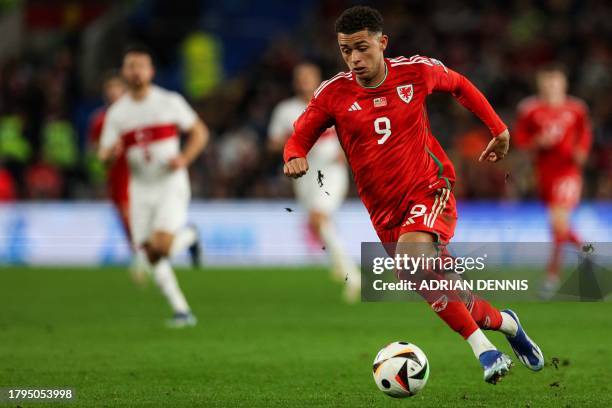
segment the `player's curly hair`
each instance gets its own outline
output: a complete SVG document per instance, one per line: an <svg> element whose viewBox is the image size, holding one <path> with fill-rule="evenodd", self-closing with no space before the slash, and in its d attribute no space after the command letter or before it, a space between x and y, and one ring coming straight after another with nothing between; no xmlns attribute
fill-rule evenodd
<svg viewBox="0 0 612 408"><path fill-rule="evenodd" d="M373 8L366 6L355 6L345 10L338 18L335 23L335 29L336 33L350 34L367 29L370 32L382 32L383 28L383 18L379 11Z"/></svg>

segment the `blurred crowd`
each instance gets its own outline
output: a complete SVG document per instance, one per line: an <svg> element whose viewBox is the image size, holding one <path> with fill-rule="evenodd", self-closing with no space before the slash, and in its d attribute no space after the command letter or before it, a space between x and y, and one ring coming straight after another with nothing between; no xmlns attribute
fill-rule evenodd
<svg viewBox="0 0 612 408"><path fill-rule="evenodd" d="M0 53L0 200L37 199L98 199L105 196L104 168L96 159L88 138L88 120L101 104L101 77L109 69L118 67L122 45L132 41L145 42L155 51L159 84L183 92L211 129L211 145L191 170L194 198L263 198L291 196L291 185L282 175L282 157L266 149L267 128L272 109L281 100L292 95L291 75L294 66L305 59L320 65L326 77L344 69L337 48L333 23L338 14L353 2L300 1L282 6L275 2L257 2L256 13L246 1L231 2L233 9L206 1L184 1L179 7L166 0L132 2L118 11L115 2L67 2L13 1L0 3L0 33L8 18L21 18L22 39L13 53ZM473 80L508 124L513 125L518 101L534 92L534 73L538 66L554 61L563 64L569 73L570 93L584 99L590 108L594 132L594 146L586 166L585 198L612 199L612 5L604 0L476 1L431 0L427 2L417 1L375 2L385 19L385 29L391 40L387 56L419 54L434 57ZM485 127L448 95L434 95L427 101L433 130L458 168L457 197L469 199L518 199L534 197L533 174L527 153L515 152L498 165L477 163L477 156L490 138ZM57 22L48 22L48 14L56 8L60 16ZM98 38L98 51L92 55L92 38ZM108 32L108 36L91 34L95 24L96 34ZM277 16L274 24L270 22L270 15ZM41 8L47 11L41 22Z"/></svg>

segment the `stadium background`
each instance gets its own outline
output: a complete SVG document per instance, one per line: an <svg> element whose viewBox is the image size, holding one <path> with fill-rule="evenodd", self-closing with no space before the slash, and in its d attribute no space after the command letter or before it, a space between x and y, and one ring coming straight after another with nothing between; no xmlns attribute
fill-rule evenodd
<svg viewBox="0 0 612 408"><path fill-rule="evenodd" d="M3 387L71 387L78 396L67 407L303 407L397 407L415 404L421 407L612 407L611 351L604 339L612 337L611 302L497 302L497 306L514 308L544 351L547 367L535 374L518 365L500 386L486 385L471 351L422 303L401 304L388 302L346 304L341 297L342 283L331 282L326 266L298 265L324 262L326 253L309 237L305 217L291 197L291 184L280 174L280 157L270 157L263 146L273 104L291 94L291 71L296 62L306 58L321 64L325 77L345 69L338 57L332 22L349 1L147 0L138 1L62 0L0 0L0 395ZM390 56L421 54L435 57L468 76L482 89L507 123L513 123L516 102L533 91L533 70L548 61L559 60L569 67L571 92L590 104L596 142L586 168L585 201L574 218L577 228L588 240L612 242L612 95L612 5L606 1L555 0L477 1L415 1L370 2L382 10L391 40ZM91 113L102 104L99 91L102 74L118 66L122 48L133 39L147 44L156 52L158 84L183 92L212 130L212 143L191 170L194 198L189 218L199 224L206 249L206 264L202 271L177 268L178 279L199 321L198 326L176 332L163 326L170 310L152 281L144 288L131 284L127 275L128 248L115 215L105 196L104 175L88 146L87 125ZM483 127L448 95L433 95L428 102L433 129L457 165L460 221L456 241L549 241L545 210L536 199L529 158L517 150L497 166L474 162L489 136ZM426 390L407 401L390 399L378 391L372 379L372 360L382 346L398 339L414 342L426 352L432 371ZM350 253L358 258L361 241L376 239L367 216L353 189L350 201L338 213L339 232ZM6 406L65 406L61 402L18 402ZM540 278L543 267L521 267L515 271ZM491 340L506 353L512 353L502 336L492 333ZM521 254L507 246L509 262Z"/></svg>
<svg viewBox="0 0 612 408"><path fill-rule="evenodd" d="M0 2L0 232L0 263L119 263L127 261L128 250L110 205L105 201L104 171L88 144L88 122L93 111L101 106L100 83L105 72L118 67L123 46L135 41L149 45L156 55L157 84L183 92L211 129L211 144L190 170L194 200L191 217L201 228L210 263L319 263L325 255L308 234L303 215L292 200L291 185L281 174L281 157L269 154L265 147L267 126L273 105L292 94L291 71L297 62L308 59L322 66L325 78L345 69L336 48L332 21L351 1L320 2L312 0L249 2L177 1L68 1L4 0ZM533 92L533 78L536 67L555 60L568 68L571 93L584 99L590 107L594 130L594 145L585 170L585 203L576 216L578 230L589 240L610 241L612 232L612 104L611 5L605 1L550 0L501 2L417 1L375 2L386 19L385 28L391 39L388 56L421 54L434 57L469 77L484 92L505 121L512 125L518 101ZM501 165L479 164L475 159L490 136L482 124L447 95L433 95L428 102L432 127L458 169L458 181L455 192L460 202L459 240L546 241L548 237L544 209L537 203L529 157L516 150ZM359 256L359 242L376 239L352 186L350 202L339 212L339 229L352 255Z"/></svg>

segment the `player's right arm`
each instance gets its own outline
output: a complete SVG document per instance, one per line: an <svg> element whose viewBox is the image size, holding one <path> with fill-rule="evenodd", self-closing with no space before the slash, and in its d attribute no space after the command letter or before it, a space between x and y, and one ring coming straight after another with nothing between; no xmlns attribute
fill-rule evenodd
<svg viewBox="0 0 612 408"><path fill-rule="evenodd" d="M113 114L111 108L107 114L103 123L102 131L98 148L98 158L104 162L110 162L120 155L122 148L120 137L120 131L117 125L115 115Z"/></svg>
<svg viewBox="0 0 612 408"><path fill-rule="evenodd" d="M333 118L326 110L321 107L321 102L315 97L311 101L306 109L294 124L294 132L285 145L284 152L284 174L289 177L298 178L304 175L308 170L308 163L306 157L308 153L319 137L325 130L333 125Z"/></svg>

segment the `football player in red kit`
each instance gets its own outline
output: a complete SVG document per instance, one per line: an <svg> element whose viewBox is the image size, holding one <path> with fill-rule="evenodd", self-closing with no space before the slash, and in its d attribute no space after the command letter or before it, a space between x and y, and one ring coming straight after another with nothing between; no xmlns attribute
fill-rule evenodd
<svg viewBox="0 0 612 408"><path fill-rule="evenodd" d="M535 155L535 163L540 197L547 207L553 238L553 247L545 281L541 291L542 298L550 298L559 286L559 268L561 261L561 251L563 243L570 243L580 248L582 241L570 225L570 215L579 202L582 185L582 168L587 158L592 141L591 126L586 105L583 101L567 95L567 78L561 67L549 66L539 70L536 78L538 94L522 101L519 105L515 132L515 139L518 146L532 151Z"/></svg>
<svg viewBox="0 0 612 408"><path fill-rule="evenodd" d="M336 22L337 38L341 54L350 71L339 74L321 84L305 111L296 121L293 134L284 148L285 175L298 178L308 171L307 153L324 130L334 125L353 173L359 194L368 211L380 239L385 243L424 243L432 246L436 242L446 243L453 237L456 219L455 201L452 190L456 175L452 164L431 132L425 106L425 98L434 91L451 93L460 103L473 112L485 123L494 136L479 158L496 163L506 155L509 147L509 131L484 97L466 78L446 67L438 60L422 56L387 58L383 55L389 39L383 33L383 21L379 12L369 7L357 6L345 10ZM446 301L457 297L450 292L437 298L421 293L440 317L469 343L483 368L485 381L495 383L508 372L512 363L509 357L496 349L481 329L499 330L505 334L521 362L534 371L540 370L544 363L540 349L524 332L515 313L509 310L501 312L485 301L471 294L462 301ZM398 255L419 256L409 251L398 245Z"/></svg>
<svg viewBox="0 0 612 408"><path fill-rule="evenodd" d="M129 171L125 155L120 155L109 168L107 178L108 194L120 217L125 232L129 242L131 243L131 235L129 227L129 201L128 197ZM125 91L125 84L119 75L115 73L108 73L103 81L102 87L105 105L94 112L91 117L89 127L89 140L94 146L93 151L97 150L106 114L108 107L121 97Z"/></svg>

